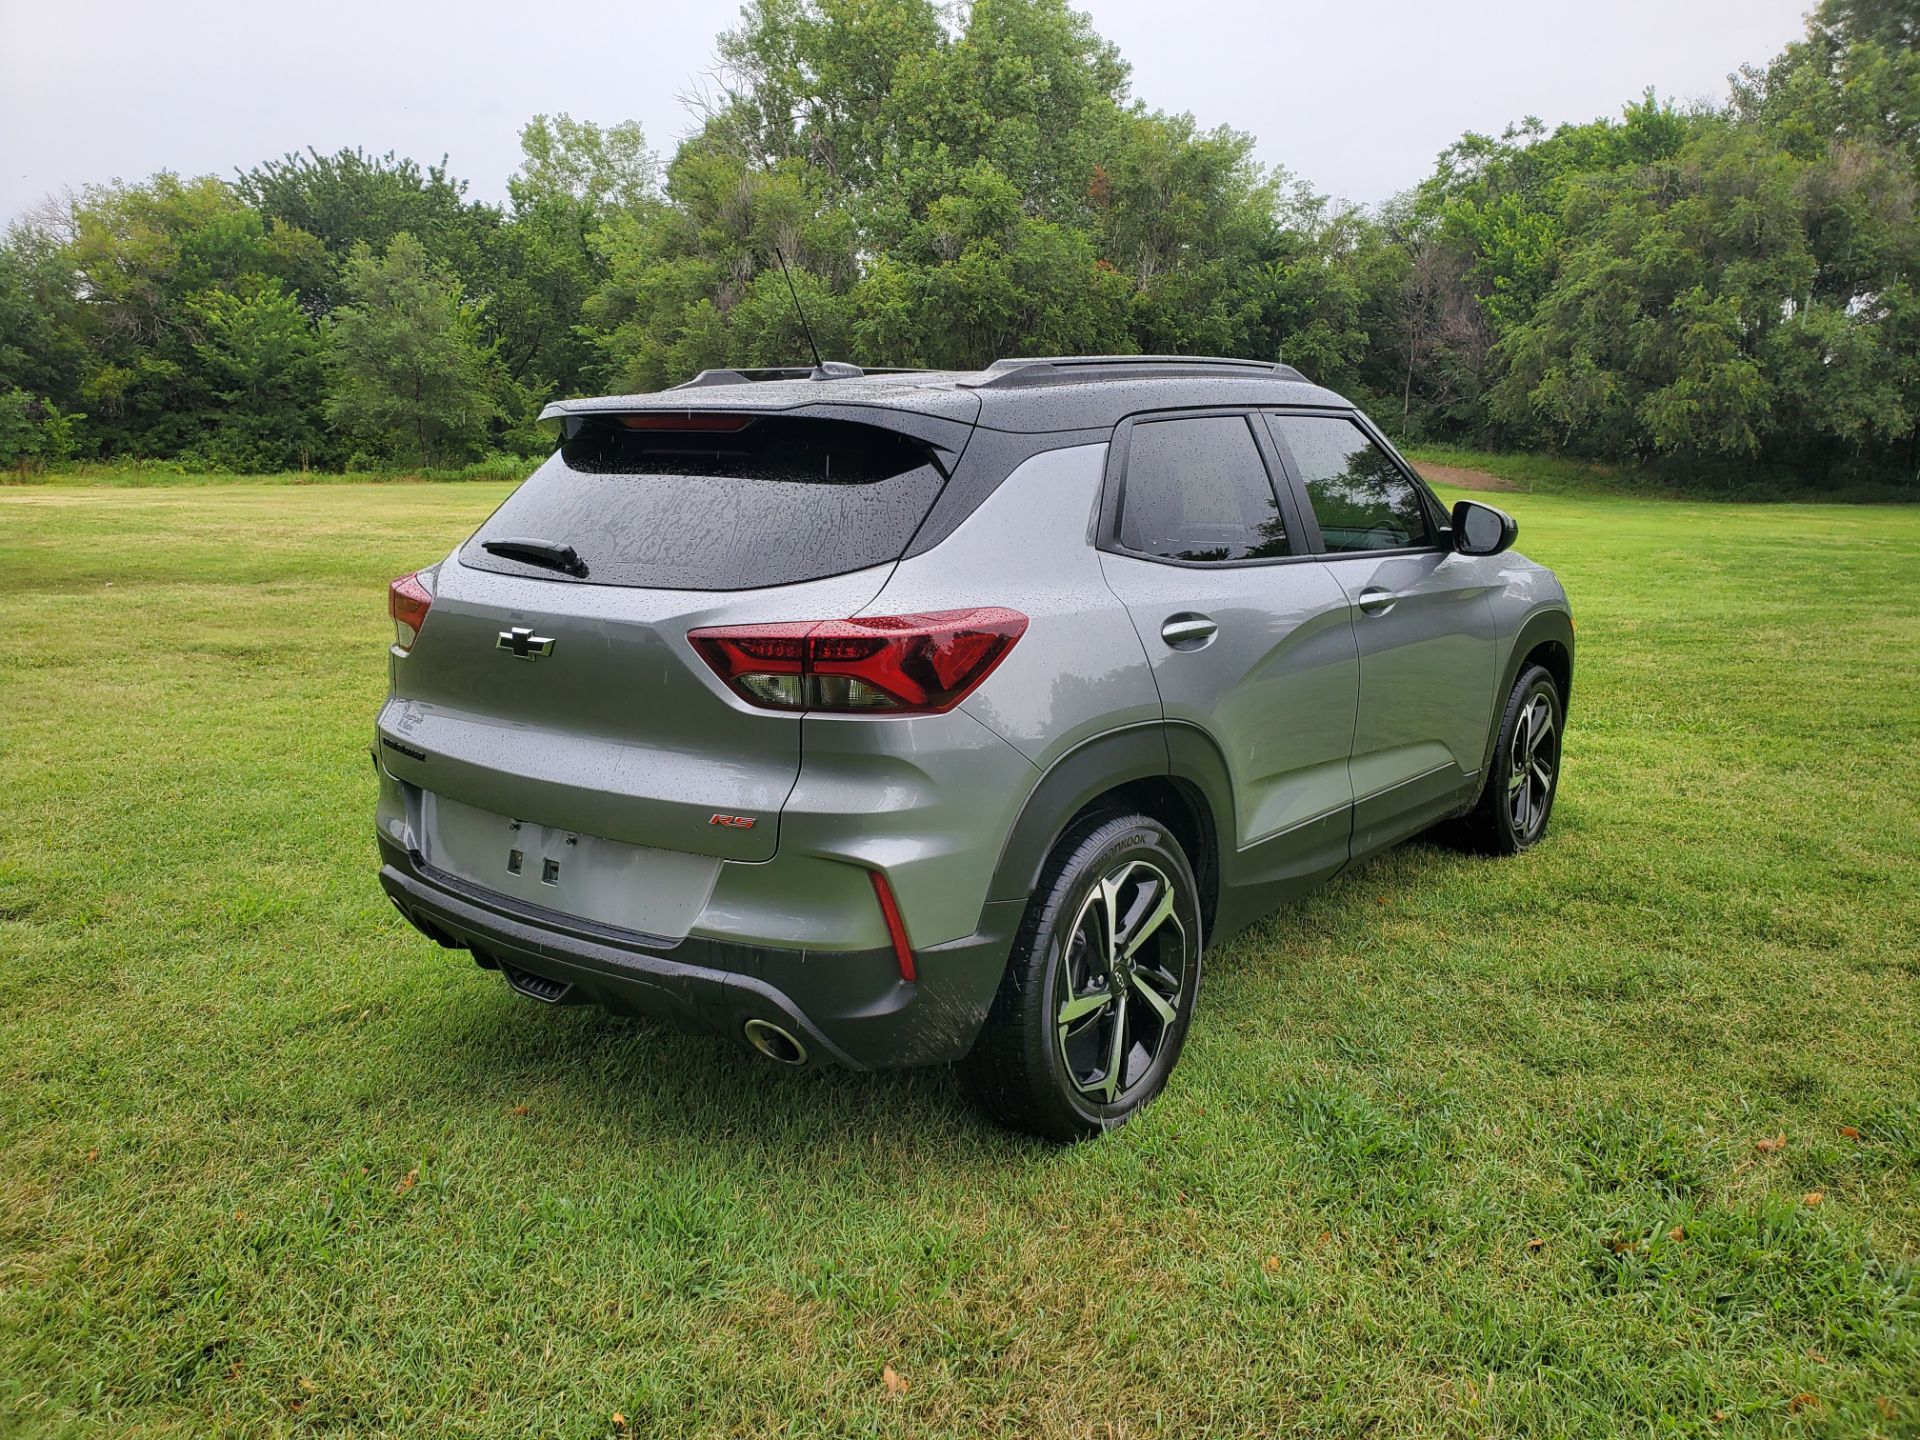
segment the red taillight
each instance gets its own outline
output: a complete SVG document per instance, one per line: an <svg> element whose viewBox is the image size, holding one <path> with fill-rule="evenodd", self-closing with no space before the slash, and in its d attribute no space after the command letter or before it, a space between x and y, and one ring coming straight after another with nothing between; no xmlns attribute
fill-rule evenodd
<svg viewBox="0 0 1920 1440"><path fill-rule="evenodd" d="M876 869L869 874L896 959L898 970L902 979L911 984L917 979L916 965L896 898L885 875Z"/></svg>
<svg viewBox="0 0 1920 1440"><path fill-rule="evenodd" d="M416 571L391 581L389 587L389 611L395 625L395 649L405 654L413 644L432 604L433 595Z"/></svg>
<svg viewBox="0 0 1920 1440"><path fill-rule="evenodd" d="M1026 630L1027 616L997 606L900 616L703 628L689 632L689 642L742 699L763 708L854 713L923 714L949 711L988 676Z"/></svg>

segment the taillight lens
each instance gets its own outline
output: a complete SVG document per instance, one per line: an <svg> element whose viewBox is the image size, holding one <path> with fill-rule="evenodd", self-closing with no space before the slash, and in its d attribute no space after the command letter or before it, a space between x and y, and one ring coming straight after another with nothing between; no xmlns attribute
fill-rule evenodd
<svg viewBox="0 0 1920 1440"><path fill-rule="evenodd" d="M394 579L389 586L389 611L395 626L394 649L402 654L407 653L415 642L433 601L432 593L419 571Z"/></svg>
<svg viewBox="0 0 1920 1440"><path fill-rule="evenodd" d="M702 628L689 632L689 642L742 699L762 708L850 713L921 714L947 712L988 677L1025 631L1028 617L1001 607L979 607L902 616Z"/></svg>

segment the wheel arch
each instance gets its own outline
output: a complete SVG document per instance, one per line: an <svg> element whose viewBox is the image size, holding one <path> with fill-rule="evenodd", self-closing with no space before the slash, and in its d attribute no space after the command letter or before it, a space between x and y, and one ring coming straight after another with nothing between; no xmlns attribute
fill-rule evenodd
<svg viewBox="0 0 1920 1440"><path fill-rule="evenodd" d="M1563 718L1570 706L1575 650L1574 629L1569 612L1556 608L1536 611L1522 624L1510 648L1495 699L1492 723L1483 754L1482 779L1490 774L1506 703L1521 673L1531 664L1539 664L1549 671L1559 689Z"/></svg>
<svg viewBox="0 0 1920 1440"><path fill-rule="evenodd" d="M1027 898L1037 889L1044 864L1062 836L1084 821L1101 814L1136 810L1161 822L1179 842L1194 870L1205 931L1211 933L1219 902L1222 854L1231 847L1232 801L1224 760L1210 737L1191 726L1151 723L1097 736L1074 749L1049 768L1030 793L1005 842L989 892L990 901Z"/></svg>

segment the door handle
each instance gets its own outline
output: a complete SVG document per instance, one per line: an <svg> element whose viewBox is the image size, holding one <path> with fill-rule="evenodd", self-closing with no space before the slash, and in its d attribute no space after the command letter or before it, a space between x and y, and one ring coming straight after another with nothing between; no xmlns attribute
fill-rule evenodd
<svg viewBox="0 0 1920 1440"><path fill-rule="evenodd" d="M1167 618L1159 631L1163 640L1170 648L1181 650L1194 650L1202 648L1210 642L1217 632L1217 625L1210 617L1194 612L1182 612Z"/></svg>
<svg viewBox="0 0 1920 1440"><path fill-rule="evenodd" d="M1387 613L1400 597L1397 593L1375 587L1369 587L1361 591L1357 602L1359 610L1368 615L1381 615Z"/></svg>

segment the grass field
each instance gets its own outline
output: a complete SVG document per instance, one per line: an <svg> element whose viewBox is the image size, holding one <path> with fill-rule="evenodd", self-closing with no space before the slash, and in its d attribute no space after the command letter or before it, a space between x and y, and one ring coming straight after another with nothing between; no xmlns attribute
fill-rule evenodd
<svg viewBox="0 0 1920 1440"><path fill-rule="evenodd" d="M1168 1095L1117 1136L1062 1152L999 1134L973 1117L947 1075L788 1074L724 1044L581 1011L543 1011L403 926L374 884L368 725L385 683L384 581L442 553L505 493L481 484L0 489L0 808L0 1435L1045 1436L1920 1434L1920 510L1723 506L1512 493L1525 551L1559 568L1575 598L1581 644L1563 795L1546 845L1500 864L1418 842L1368 864L1213 954L1194 1033Z"/></svg>

